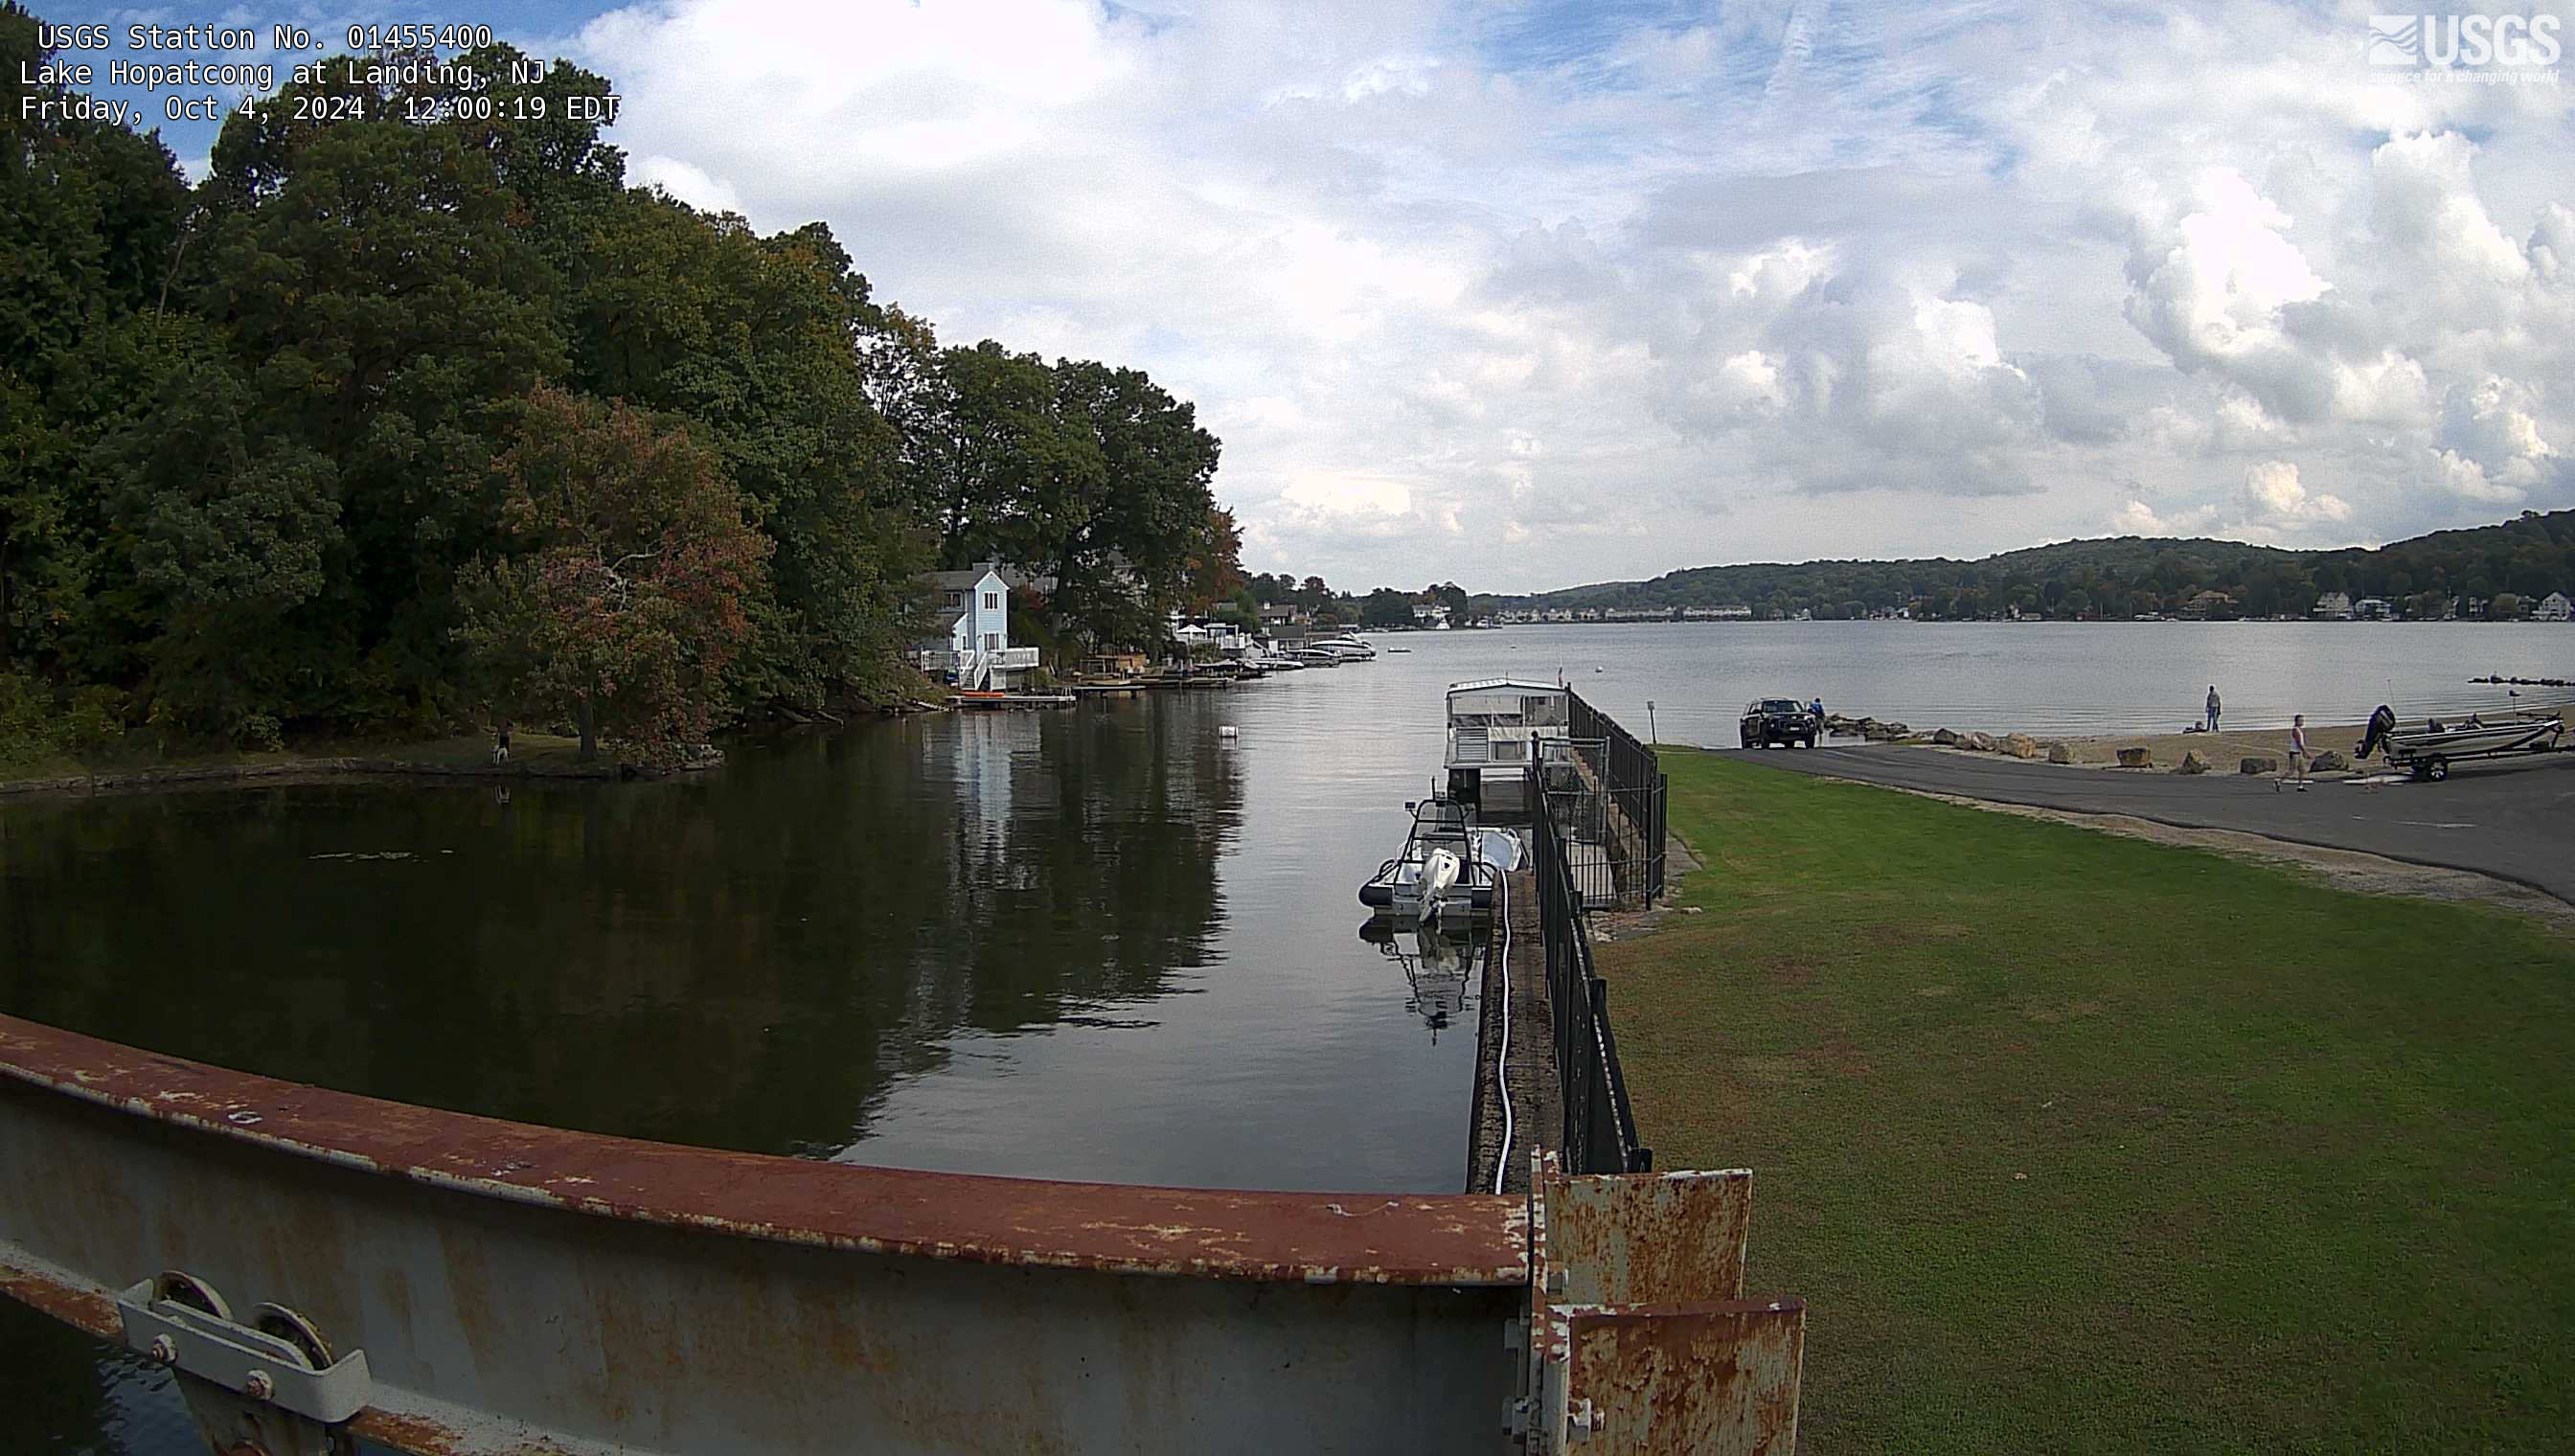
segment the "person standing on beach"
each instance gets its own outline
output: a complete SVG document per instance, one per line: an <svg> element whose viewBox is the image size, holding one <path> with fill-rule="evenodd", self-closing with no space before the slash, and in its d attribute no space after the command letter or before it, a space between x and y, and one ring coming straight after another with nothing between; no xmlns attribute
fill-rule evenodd
<svg viewBox="0 0 2575 1456"><path fill-rule="evenodd" d="M2309 748L2303 725L2305 720L2301 714L2293 716L2293 724L2290 733L2289 759L2291 770L2295 775L2296 791L2307 791L2308 782Z"/></svg>
<svg viewBox="0 0 2575 1456"><path fill-rule="evenodd" d="M2205 706L2206 720L2206 730L2213 733L2218 731L2221 706L2219 694L2212 684L2208 690Z"/></svg>

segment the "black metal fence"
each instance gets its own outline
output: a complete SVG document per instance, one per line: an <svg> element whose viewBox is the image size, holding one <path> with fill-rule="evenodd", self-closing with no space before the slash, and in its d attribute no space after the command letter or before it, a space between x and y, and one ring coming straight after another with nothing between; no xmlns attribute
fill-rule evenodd
<svg viewBox="0 0 2575 1456"><path fill-rule="evenodd" d="M1594 974L1583 899L1572 883L1566 839L1547 812L1531 816L1531 867L1536 884L1544 969L1552 1013L1555 1062L1564 1106L1560 1156L1568 1170L1585 1173L1645 1172L1651 1170L1651 1150L1639 1144L1607 1009L1607 984Z"/></svg>
<svg viewBox="0 0 2575 1456"><path fill-rule="evenodd" d="M1590 904L1643 908L1659 899L1665 887L1667 781L1654 750L1636 739L1613 719L1568 690L1569 772L1556 772L1546 779L1545 804L1558 829L1573 841L1567 857L1574 885Z"/></svg>

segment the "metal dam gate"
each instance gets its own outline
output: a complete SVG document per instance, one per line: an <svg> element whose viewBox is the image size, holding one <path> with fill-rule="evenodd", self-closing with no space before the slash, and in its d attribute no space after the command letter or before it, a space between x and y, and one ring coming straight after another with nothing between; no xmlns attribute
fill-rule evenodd
<svg viewBox="0 0 2575 1456"><path fill-rule="evenodd" d="M1528 1196L1256 1193L1053 1182L874 1168L666 1145L475 1117L242 1074L0 1016L0 1292L171 1365L214 1449L233 1456L343 1451L353 1435L403 1451L458 1456L546 1453L1454 1452L1787 1452L1793 1446L1804 1323L1799 1301L1742 1298L1749 1173L1568 1177L1541 1158Z"/></svg>

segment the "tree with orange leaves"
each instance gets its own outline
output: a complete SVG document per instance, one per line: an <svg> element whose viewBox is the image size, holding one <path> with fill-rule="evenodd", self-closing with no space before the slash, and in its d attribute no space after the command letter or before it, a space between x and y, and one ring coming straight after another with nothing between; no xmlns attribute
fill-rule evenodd
<svg viewBox="0 0 2575 1456"><path fill-rule="evenodd" d="M511 550L497 561L478 560L460 580L461 638L482 671L496 707L523 717L567 716L578 727L584 759L594 757L603 736L636 760L669 764L708 736L724 695L724 671L752 633L745 605L759 591L771 543L744 520L742 498L713 454L682 426L624 406L545 388L527 400L515 444L497 463L504 482L503 525Z"/></svg>

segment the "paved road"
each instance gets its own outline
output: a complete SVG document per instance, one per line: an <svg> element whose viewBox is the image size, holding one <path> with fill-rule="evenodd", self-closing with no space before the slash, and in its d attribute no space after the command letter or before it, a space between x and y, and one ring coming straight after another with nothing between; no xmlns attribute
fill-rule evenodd
<svg viewBox="0 0 2575 1456"><path fill-rule="evenodd" d="M2275 791L2270 779L2218 773L2197 776L2066 767L1990 755L1873 745L1811 749L1721 750L1767 766L1978 798L2079 811L2124 814L2175 825L2248 831L2285 839L2372 852L2401 860L2473 870L2530 885L2575 903L2575 752L2454 764L2447 782L2318 780L2308 792Z"/></svg>

